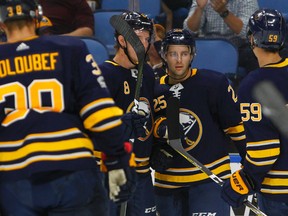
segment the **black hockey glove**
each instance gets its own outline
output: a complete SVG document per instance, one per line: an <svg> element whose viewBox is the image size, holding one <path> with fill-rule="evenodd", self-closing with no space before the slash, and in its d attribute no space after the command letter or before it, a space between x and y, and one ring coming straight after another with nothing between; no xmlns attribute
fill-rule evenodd
<svg viewBox="0 0 288 216"><path fill-rule="evenodd" d="M145 125L147 121L147 116L144 116L133 112L129 112L124 114L121 119L123 123L125 126L125 133L124 140L127 141L130 139L134 139L140 137L145 137L146 135L146 130Z"/></svg>
<svg viewBox="0 0 288 216"><path fill-rule="evenodd" d="M101 170L107 172L106 181L107 186L108 184L109 192L109 198L117 204L127 201L132 196L136 189L137 181L137 177L135 169L136 163L134 159L134 155L132 151L131 143L125 143L125 148L127 155L120 157L108 157L104 154L102 154L102 159Z"/></svg>
<svg viewBox="0 0 288 216"><path fill-rule="evenodd" d="M154 125L153 133L154 137L161 140L162 141L167 141L168 137L168 131L167 122L167 118L165 117L159 117L159 118L155 120ZM180 133L181 139L184 139L184 134L183 127L179 122Z"/></svg>
<svg viewBox="0 0 288 216"><path fill-rule="evenodd" d="M156 143L152 148L152 152L150 158L150 166L155 170L160 172L168 169L175 158L175 156L176 152L166 143Z"/></svg>
<svg viewBox="0 0 288 216"><path fill-rule="evenodd" d="M231 175L230 179L226 180L226 181L223 186L222 191L221 197L231 206L234 207L238 207L242 205L243 205L243 201L247 198L248 195L253 193L254 185L254 184L251 178L250 178L242 169L235 172Z"/></svg>

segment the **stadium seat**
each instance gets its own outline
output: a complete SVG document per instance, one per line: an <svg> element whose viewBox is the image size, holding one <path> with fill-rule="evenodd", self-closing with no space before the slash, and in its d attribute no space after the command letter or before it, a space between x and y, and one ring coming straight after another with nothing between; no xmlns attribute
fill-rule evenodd
<svg viewBox="0 0 288 216"><path fill-rule="evenodd" d="M113 10L117 9L128 10L129 6L129 0L103 0L101 5L101 9L106 10L110 10L115 9Z"/></svg>
<svg viewBox="0 0 288 216"><path fill-rule="evenodd" d="M238 51L236 47L231 43L227 40L223 39L208 39L196 38L196 55L192 62L192 67L209 69L217 71L225 74L230 75L236 74L238 66Z"/></svg>
<svg viewBox="0 0 288 216"><path fill-rule="evenodd" d="M275 9L279 10L279 11L284 13L288 13L288 1L286 0L258 0L259 8L268 8Z"/></svg>
<svg viewBox="0 0 288 216"><path fill-rule="evenodd" d="M97 40L97 39L90 37L81 37L81 40L84 41L88 49L92 55L95 61L99 64L103 63L105 60L109 59L109 54L107 49L104 44Z"/></svg>
<svg viewBox="0 0 288 216"><path fill-rule="evenodd" d="M95 38L102 42L107 48L110 56L114 55L115 51L114 47L115 43L114 35L115 31L113 27L111 26L109 21L112 16L121 14L126 10L96 10L94 13L94 23L95 35L94 33Z"/></svg>
<svg viewBox="0 0 288 216"><path fill-rule="evenodd" d="M161 1L159 0L139 0L139 2L140 12L145 14L148 15L149 18L154 19L161 13Z"/></svg>

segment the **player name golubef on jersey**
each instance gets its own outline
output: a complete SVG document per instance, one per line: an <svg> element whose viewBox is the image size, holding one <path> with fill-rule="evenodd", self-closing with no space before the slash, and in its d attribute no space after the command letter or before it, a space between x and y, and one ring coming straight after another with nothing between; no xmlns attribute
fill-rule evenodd
<svg viewBox="0 0 288 216"><path fill-rule="evenodd" d="M20 74L33 72L42 71L51 71L55 70L57 62L57 57L59 57L59 52L53 52L49 53L37 53L25 56L17 56L12 59L6 59L0 60L0 78L3 78L7 76L14 76Z"/></svg>

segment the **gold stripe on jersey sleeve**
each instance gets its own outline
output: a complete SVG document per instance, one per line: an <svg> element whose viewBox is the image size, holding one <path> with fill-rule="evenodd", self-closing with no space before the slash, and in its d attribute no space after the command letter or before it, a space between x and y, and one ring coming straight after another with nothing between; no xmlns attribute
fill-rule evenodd
<svg viewBox="0 0 288 216"><path fill-rule="evenodd" d="M224 130L226 132L224 133L233 134L244 132L244 127L242 123L238 125L233 127L230 127Z"/></svg>
<svg viewBox="0 0 288 216"><path fill-rule="evenodd" d="M174 172L173 175L158 173L156 170L155 174L155 178L162 181L180 183L184 183L195 182L207 179L209 178L207 175L207 174L201 172L201 173L194 174L188 175L185 173L182 174L182 176L180 172L177 176ZM226 171L230 170L230 165L228 164L224 164L212 170L211 171L216 175L217 175Z"/></svg>
<svg viewBox="0 0 288 216"><path fill-rule="evenodd" d="M250 158L261 158L274 157L279 155L280 153L280 148L268 148L270 149L258 150L259 149L251 150L247 150L247 154L248 154Z"/></svg>
<svg viewBox="0 0 288 216"><path fill-rule="evenodd" d="M81 109L80 114L82 116L89 111L93 109L102 105L113 105L115 104L112 98L103 98L99 99L88 104Z"/></svg>
<svg viewBox="0 0 288 216"><path fill-rule="evenodd" d="M246 135L236 136L231 136L230 134L230 138L234 141L238 141L246 139Z"/></svg>
<svg viewBox="0 0 288 216"><path fill-rule="evenodd" d="M25 137L25 139L18 140L12 141L4 141L0 142L0 148L14 147L16 148L22 146L24 142L26 142L30 140L39 138L44 139L58 138L68 136L70 135L81 134L82 137L82 132L77 128L70 128L65 130L50 132L46 132L30 134Z"/></svg>
<svg viewBox="0 0 288 216"><path fill-rule="evenodd" d="M27 145L15 151L9 152L2 151L1 153L0 162L7 162L20 159L25 157L30 154L36 154L39 152L53 152L51 153L62 151L66 151L75 150L80 148L84 148L88 149L92 152L94 147L90 139L84 138L76 138L72 139L60 141L51 142L53 141L47 142L35 142Z"/></svg>
<svg viewBox="0 0 288 216"><path fill-rule="evenodd" d="M287 176L287 180L288 178L288 171L283 171L275 170L271 170L267 173L270 175L275 175L275 176L279 175L283 175ZM288 187L288 184L287 185Z"/></svg>
<svg viewBox="0 0 288 216"><path fill-rule="evenodd" d="M263 166L270 165L275 163L276 159L269 160L263 161L264 160L260 161L253 161L250 157L249 159L249 155L247 153L245 159L252 164L254 164L256 166Z"/></svg>
<svg viewBox="0 0 288 216"><path fill-rule="evenodd" d="M282 178L278 177L279 178L268 178L266 177L262 183L263 185L278 186L284 186L288 187L288 178L284 178L286 179Z"/></svg>
<svg viewBox="0 0 288 216"><path fill-rule="evenodd" d="M94 150L93 153L94 157L100 159L101 159L102 152L100 151L98 151Z"/></svg>
<svg viewBox="0 0 288 216"><path fill-rule="evenodd" d="M145 169L141 169L141 170L136 168L139 168L137 167L136 166L135 171L138 173L144 174L142 173L147 173L151 170L150 169L149 167Z"/></svg>
<svg viewBox="0 0 288 216"><path fill-rule="evenodd" d="M263 140L255 142L247 142L247 147L258 147L267 145L276 144L278 145L280 143L279 139L274 139L272 140Z"/></svg>
<svg viewBox="0 0 288 216"><path fill-rule="evenodd" d="M141 157L135 157L135 161L138 163L149 161L149 157L139 158Z"/></svg>
<svg viewBox="0 0 288 216"><path fill-rule="evenodd" d="M155 182L154 186L160 187L160 188L175 189L183 187L184 186L176 186L165 184L160 183L156 182Z"/></svg>
<svg viewBox="0 0 288 216"><path fill-rule="evenodd" d="M123 113L123 112L119 107L113 106L115 107L111 107L105 108L94 113L89 116L84 120L84 124L85 128L89 129L94 127L94 126L98 124L102 121L110 118L113 117L121 116Z"/></svg>
<svg viewBox="0 0 288 216"><path fill-rule="evenodd" d="M62 154L52 155L39 155L31 157L28 159L22 162L14 164L8 165L1 165L0 167L0 171L10 171L24 168L33 163L41 161L58 161L71 160L83 158L88 158L92 157L91 153L89 152L75 152L73 153Z"/></svg>
<svg viewBox="0 0 288 216"><path fill-rule="evenodd" d="M118 119L114 121L110 121L109 123L101 125L101 126L91 128L90 131L96 132L100 132L105 131L118 126L121 125L122 121L119 119Z"/></svg>
<svg viewBox="0 0 288 216"><path fill-rule="evenodd" d="M286 189L286 190L281 188L279 189L269 189L261 188L261 192L263 193L272 194L288 194L288 189Z"/></svg>

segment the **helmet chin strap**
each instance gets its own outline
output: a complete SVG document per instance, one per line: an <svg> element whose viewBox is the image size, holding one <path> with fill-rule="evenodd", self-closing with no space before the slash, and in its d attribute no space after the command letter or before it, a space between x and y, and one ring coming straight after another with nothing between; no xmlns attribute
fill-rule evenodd
<svg viewBox="0 0 288 216"><path fill-rule="evenodd" d="M124 38L126 45L125 47L121 45L117 37L117 42L119 46L119 47L123 49L125 54L130 62L135 66L138 64L136 63L134 63L131 58L128 51L127 46L127 42L125 38Z"/></svg>
<svg viewBox="0 0 288 216"><path fill-rule="evenodd" d="M139 64L133 62L130 56L128 51L127 46L125 47L121 47L124 51L124 52L128 59L128 60L135 66Z"/></svg>

